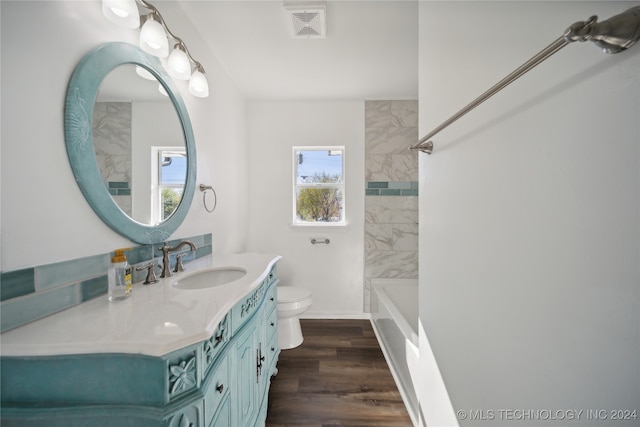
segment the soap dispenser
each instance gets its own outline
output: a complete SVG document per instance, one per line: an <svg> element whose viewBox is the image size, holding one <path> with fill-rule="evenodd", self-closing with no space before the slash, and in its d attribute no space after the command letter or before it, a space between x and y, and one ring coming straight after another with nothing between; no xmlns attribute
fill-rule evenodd
<svg viewBox="0 0 640 427"><path fill-rule="evenodd" d="M109 301L114 301L123 299L129 296L132 289L131 270L128 266L127 260L124 251L131 249L129 248L115 250L108 272L108 297Z"/></svg>

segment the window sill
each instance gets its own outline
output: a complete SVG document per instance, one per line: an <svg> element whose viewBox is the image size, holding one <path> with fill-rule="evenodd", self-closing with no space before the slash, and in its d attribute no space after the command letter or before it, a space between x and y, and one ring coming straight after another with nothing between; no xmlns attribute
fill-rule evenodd
<svg viewBox="0 0 640 427"><path fill-rule="evenodd" d="M315 225L307 224L300 224L290 223L289 228L294 231L306 232L311 231L317 231L321 230L324 232L342 232L346 231L350 228L350 224L346 222L342 223L324 223Z"/></svg>

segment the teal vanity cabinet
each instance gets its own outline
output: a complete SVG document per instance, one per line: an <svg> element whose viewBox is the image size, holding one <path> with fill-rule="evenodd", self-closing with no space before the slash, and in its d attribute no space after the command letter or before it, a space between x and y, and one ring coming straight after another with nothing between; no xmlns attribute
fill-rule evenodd
<svg viewBox="0 0 640 427"><path fill-rule="evenodd" d="M268 392L272 375L277 374L276 365L280 349L277 345L277 287L276 266L273 262L266 276L247 294L241 297L224 316L208 339L181 348L159 357L139 354L115 353L38 356L2 356L1 423L3 427L21 426L38 427L121 426L142 427L251 427L264 425L267 411Z"/></svg>
<svg viewBox="0 0 640 427"><path fill-rule="evenodd" d="M237 363L237 398L238 414L237 425L250 425L251 420L266 418L266 400L263 396L267 393L270 382L270 377L276 374L275 364L279 351L277 344L277 313L276 286L256 290L242 305L242 309L233 312L233 325L243 325L243 317L250 317L251 312L255 310L256 301L264 301L265 308L258 314L258 321L249 327L245 326L235 341L235 359ZM267 280L274 281L276 277L271 273Z"/></svg>

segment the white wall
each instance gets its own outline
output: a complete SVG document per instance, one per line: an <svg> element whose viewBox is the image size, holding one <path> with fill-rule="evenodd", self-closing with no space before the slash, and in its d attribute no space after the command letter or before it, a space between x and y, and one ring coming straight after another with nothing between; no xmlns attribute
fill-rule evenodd
<svg viewBox="0 0 640 427"><path fill-rule="evenodd" d="M102 43L114 41L137 43L138 30L126 30L113 25L102 16L100 0L90 1L1 1L2 39L2 166L1 171L2 271L6 271L107 252L131 244L103 224L85 201L74 179L67 157L64 141L63 114L67 85L74 68L86 52ZM202 194L197 190L185 223L171 236L176 238L212 232L214 237L214 252L235 252L244 250L247 233L247 163L246 102L220 64L187 22L178 3L164 0L158 7L173 32L183 38L194 56L201 61L207 73L211 96L205 100L188 95L186 81L177 83L190 115L195 135L198 160L197 182L215 186L219 198L218 209L209 215L202 205Z"/></svg>
<svg viewBox="0 0 640 427"><path fill-rule="evenodd" d="M363 312L364 169L364 102L360 101L249 101L250 191L249 251L272 252L284 256L278 267L281 284L299 286L310 289L313 295L313 304L306 316L338 317L361 316ZM345 181L347 228L292 228L292 146L345 145ZM330 245L311 245L310 238L330 238Z"/></svg>
<svg viewBox="0 0 640 427"><path fill-rule="evenodd" d="M617 425L613 420L588 420L586 410L639 410L640 394L640 230L639 122L640 112L640 45L617 55L606 55L590 42L568 46L436 137L434 155L420 155L420 319L433 350L456 411L493 411L493 420L460 419L460 425L515 425L501 409L583 410L582 419L566 425ZM635 6L637 2L420 2L420 134L425 134L562 34L569 25L596 13L602 20ZM516 425L565 425L554 421L535 420ZM621 425L637 425L638 420L617 422Z"/></svg>

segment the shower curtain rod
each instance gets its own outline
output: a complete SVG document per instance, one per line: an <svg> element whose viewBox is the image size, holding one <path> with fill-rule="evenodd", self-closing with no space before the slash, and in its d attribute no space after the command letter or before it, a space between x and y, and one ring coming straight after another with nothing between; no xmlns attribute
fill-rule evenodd
<svg viewBox="0 0 640 427"><path fill-rule="evenodd" d="M600 47L606 53L618 53L634 45L640 38L640 6L636 6L605 21L597 22L597 16L592 16L586 21L576 22L567 29L564 34L515 70L478 97L422 138L415 144L411 146L409 150L417 150L429 154L433 152L433 143L430 139L443 130L526 73L570 43L577 41L583 42L590 40Z"/></svg>

